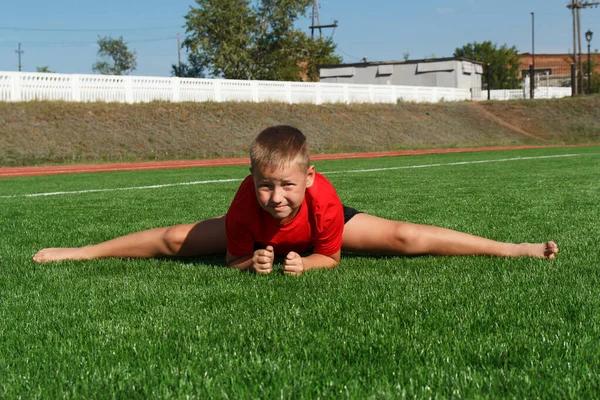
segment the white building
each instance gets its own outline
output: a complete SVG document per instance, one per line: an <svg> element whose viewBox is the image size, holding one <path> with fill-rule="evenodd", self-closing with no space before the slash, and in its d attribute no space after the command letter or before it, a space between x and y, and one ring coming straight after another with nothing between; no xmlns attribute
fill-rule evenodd
<svg viewBox="0 0 600 400"><path fill-rule="evenodd" d="M442 58L437 59L379 62L365 62L350 64L326 65L320 66L320 81L330 83L344 83L413 86L458 88L465 89L482 88L483 63L459 58Z"/></svg>

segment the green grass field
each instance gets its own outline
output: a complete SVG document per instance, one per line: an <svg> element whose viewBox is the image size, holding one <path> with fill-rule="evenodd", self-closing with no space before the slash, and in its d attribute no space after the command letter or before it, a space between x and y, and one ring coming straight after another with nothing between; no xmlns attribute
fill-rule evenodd
<svg viewBox="0 0 600 400"><path fill-rule="evenodd" d="M147 228L189 222L224 213L240 181L216 182L137 189L142 186L244 178L247 167L234 167L67 175L0 180L0 398L186 398L455 398L597 398L600 392L600 202L600 147L436 155L321 162L316 167L332 181L345 204L382 217L443 226L507 242L556 240L561 250L556 260L474 257L369 257L346 254L337 269L309 272L298 278L282 275L280 265L270 276L259 276L225 268L222 257L137 260L109 259L39 265L30 259L42 247L79 246ZM66 193L31 197L26 194Z"/></svg>

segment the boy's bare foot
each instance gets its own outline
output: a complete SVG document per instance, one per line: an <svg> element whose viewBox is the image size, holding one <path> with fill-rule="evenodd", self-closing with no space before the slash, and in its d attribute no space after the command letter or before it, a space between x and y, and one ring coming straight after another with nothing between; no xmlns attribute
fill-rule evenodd
<svg viewBox="0 0 600 400"><path fill-rule="evenodd" d="M554 259L556 254L559 252L557 244L552 241L542 243L523 243L519 245L522 251L522 255L527 256L541 258Z"/></svg>
<svg viewBox="0 0 600 400"><path fill-rule="evenodd" d="M83 254L81 248L47 248L39 251L33 256L33 260L40 263L56 261L67 260L76 260L85 258Z"/></svg>

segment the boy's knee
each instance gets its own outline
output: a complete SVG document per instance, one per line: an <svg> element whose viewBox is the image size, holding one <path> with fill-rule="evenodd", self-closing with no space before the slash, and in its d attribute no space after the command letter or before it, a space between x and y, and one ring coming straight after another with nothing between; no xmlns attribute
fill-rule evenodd
<svg viewBox="0 0 600 400"><path fill-rule="evenodd" d="M179 250L183 244L187 236L189 229L181 225L177 225L167 228L163 236L163 241L168 249L172 254L176 254Z"/></svg>
<svg viewBox="0 0 600 400"><path fill-rule="evenodd" d="M401 222L397 222L394 228L394 234L393 238L395 247L401 250L405 250L413 244L417 239L417 235L416 230L414 225L410 223Z"/></svg>

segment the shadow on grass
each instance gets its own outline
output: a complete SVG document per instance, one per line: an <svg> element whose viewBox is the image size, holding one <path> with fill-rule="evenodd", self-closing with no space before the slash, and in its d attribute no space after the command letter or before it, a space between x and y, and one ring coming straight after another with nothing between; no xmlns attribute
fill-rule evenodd
<svg viewBox="0 0 600 400"><path fill-rule="evenodd" d="M175 262L188 265L195 264L193 265L200 264L211 267L228 268L225 262L225 255L214 255L192 256L161 258L156 259L165 262ZM397 256L373 254L353 253L342 253L342 258L341 262L343 263L344 259L358 260L363 259L388 260L397 259L416 258L421 256ZM276 257L275 264L283 264L284 257Z"/></svg>
<svg viewBox="0 0 600 400"><path fill-rule="evenodd" d="M201 256L183 256L179 257L159 258L155 259L164 262L174 262L183 264L188 265L195 265L200 264L209 267L228 268L225 262L225 255L205 255Z"/></svg>

